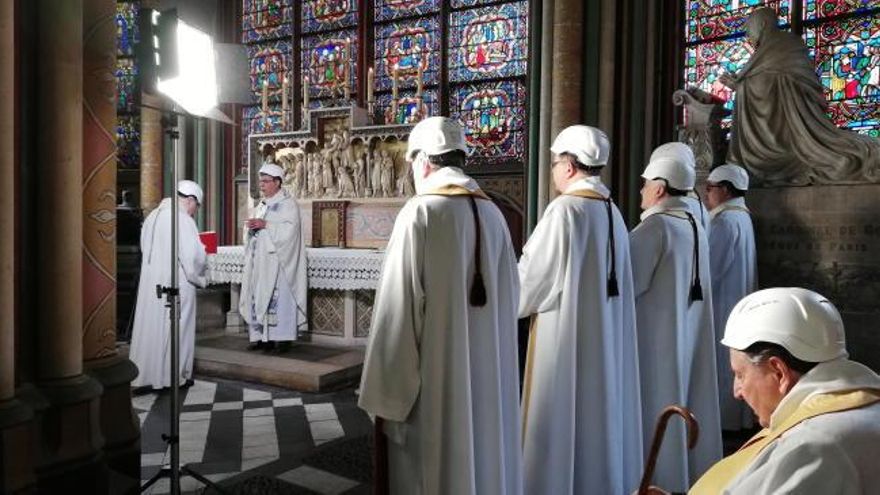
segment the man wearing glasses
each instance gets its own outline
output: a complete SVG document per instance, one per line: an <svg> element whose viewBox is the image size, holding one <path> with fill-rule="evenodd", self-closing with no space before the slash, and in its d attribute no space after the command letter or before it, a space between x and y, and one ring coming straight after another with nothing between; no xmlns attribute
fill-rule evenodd
<svg viewBox="0 0 880 495"><path fill-rule="evenodd" d="M710 212L712 227L709 235L712 294L720 402L722 430L738 430L751 428L754 423L752 413L743 401L737 400L733 394L733 376L729 369L728 351L721 341L728 316L738 301L758 289L756 248L752 221L744 197L750 181L746 170L738 165L726 164L712 170L707 180L706 197Z"/></svg>

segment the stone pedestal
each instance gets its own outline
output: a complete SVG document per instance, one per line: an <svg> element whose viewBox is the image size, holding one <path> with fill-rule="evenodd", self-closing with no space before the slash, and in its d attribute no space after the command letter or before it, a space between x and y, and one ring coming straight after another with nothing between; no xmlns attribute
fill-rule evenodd
<svg viewBox="0 0 880 495"><path fill-rule="evenodd" d="M846 325L847 346L853 359L880 371L880 331L876 324L880 316L880 259L877 255L880 249L880 185L860 185L856 186L821 186L754 189L746 197L755 222L759 265L759 283L762 288L778 286L799 286L814 290L828 297L840 309Z"/></svg>

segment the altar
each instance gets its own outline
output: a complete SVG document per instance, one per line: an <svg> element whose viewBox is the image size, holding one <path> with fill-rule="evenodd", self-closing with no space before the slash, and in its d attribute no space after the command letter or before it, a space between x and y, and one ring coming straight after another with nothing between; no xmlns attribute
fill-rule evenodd
<svg viewBox="0 0 880 495"><path fill-rule="evenodd" d="M342 345L365 345L369 332L374 293L379 281L384 254L381 250L367 249L306 248L307 259L309 332L299 337L318 343ZM217 253L208 256L208 278L211 285L231 284L230 310L227 314L227 329L231 332L245 332L246 328L238 310L240 289L244 264L244 246L220 246Z"/></svg>

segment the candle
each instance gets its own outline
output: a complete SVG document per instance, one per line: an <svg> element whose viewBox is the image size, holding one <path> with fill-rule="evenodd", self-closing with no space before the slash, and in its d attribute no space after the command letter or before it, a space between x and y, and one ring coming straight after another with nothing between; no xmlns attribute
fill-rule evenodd
<svg viewBox="0 0 880 495"><path fill-rule="evenodd" d="M394 64L392 72L392 98L395 102L398 97L398 64Z"/></svg>
<svg viewBox="0 0 880 495"><path fill-rule="evenodd" d="M307 74L303 80L303 109L308 111L309 105L309 78Z"/></svg>
<svg viewBox="0 0 880 495"><path fill-rule="evenodd" d="M268 115L268 79L264 78L262 88L262 111L264 118Z"/></svg>
<svg viewBox="0 0 880 495"><path fill-rule="evenodd" d="M286 124L286 120L288 108L288 80L285 74L282 79L282 125Z"/></svg>
<svg viewBox="0 0 880 495"><path fill-rule="evenodd" d="M367 85L367 98L366 98L368 102L373 102L374 75L374 71L373 67L368 68Z"/></svg>

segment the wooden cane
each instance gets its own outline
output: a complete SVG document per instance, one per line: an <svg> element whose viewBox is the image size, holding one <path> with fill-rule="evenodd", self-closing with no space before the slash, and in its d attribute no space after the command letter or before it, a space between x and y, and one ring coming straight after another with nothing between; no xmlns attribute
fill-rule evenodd
<svg viewBox="0 0 880 495"><path fill-rule="evenodd" d="M378 416L375 418L374 429L373 487L373 495L386 495L389 493L388 470L388 453L387 438L384 432L384 420Z"/></svg>
<svg viewBox="0 0 880 495"><path fill-rule="evenodd" d="M688 449L693 449L698 441L699 433L699 428L698 423L693 413L688 409L682 406L674 405L670 405L663 409L658 419L655 430L649 454L637 494L640 495L648 495L662 493L667 493L659 488L654 486L650 486L650 482L653 476L662 443L669 419L674 415L678 415L685 421L687 432Z"/></svg>

